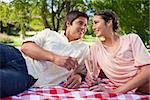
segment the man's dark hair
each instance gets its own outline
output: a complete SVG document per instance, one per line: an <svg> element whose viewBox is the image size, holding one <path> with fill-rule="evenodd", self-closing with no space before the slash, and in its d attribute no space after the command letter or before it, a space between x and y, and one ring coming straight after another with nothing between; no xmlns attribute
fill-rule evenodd
<svg viewBox="0 0 150 100"><path fill-rule="evenodd" d="M63 29L66 30L67 26L66 28L66 23L69 22L72 26L73 21L78 18L80 17L84 17L88 19L87 20L89 19L88 15L86 13L78 11L72 11L68 13L65 18L65 21Z"/></svg>

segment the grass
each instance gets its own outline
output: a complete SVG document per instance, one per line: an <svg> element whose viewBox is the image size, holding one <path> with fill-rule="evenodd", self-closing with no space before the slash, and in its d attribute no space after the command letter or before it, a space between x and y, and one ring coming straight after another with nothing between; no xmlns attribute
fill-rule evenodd
<svg viewBox="0 0 150 100"><path fill-rule="evenodd" d="M13 40L13 43L7 43L16 47L22 46L21 45L23 41L24 40L21 40L19 36L12 36Z"/></svg>
<svg viewBox="0 0 150 100"><path fill-rule="evenodd" d="M96 37L92 37L91 35L85 35L83 39L82 39L84 43L88 44L90 46L96 41ZM22 45L23 40L21 40L19 36L11 36L13 40L13 43L7 43L16 47L18 47ZM150 53L150 49L148 49L149 54Z"/></svg>
<svg viewBox="0 0 150 100"><path fill-rule="evenodd" d="M82 42L84 42L90 46L96 41L96 37L92 37L91 35L85 35L82 40L84 41Z"/></svg>
<svg viewBox="0 0 150 100"><path fill-rule="evenodd" d="M82 41L89 45L92 45L96 40L96 38L91 36L92 35L85 35L82 40L84 40ZM21 46L21 45L23 41L24 40L21 40L19 36L11 36L13 40L13 43L7 43L9 44L17 47ZM27 38L27 37L26 36L26 38Z"/></svg>

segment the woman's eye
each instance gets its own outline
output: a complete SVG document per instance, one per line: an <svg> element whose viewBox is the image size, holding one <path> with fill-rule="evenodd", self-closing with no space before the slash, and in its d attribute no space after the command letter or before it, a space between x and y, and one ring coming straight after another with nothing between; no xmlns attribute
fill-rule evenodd
<svg viewBox="0 0 150 100"><path fill-rule="evenodd" d="M94 22L94 24L97 24L99 22Z"/></svg>

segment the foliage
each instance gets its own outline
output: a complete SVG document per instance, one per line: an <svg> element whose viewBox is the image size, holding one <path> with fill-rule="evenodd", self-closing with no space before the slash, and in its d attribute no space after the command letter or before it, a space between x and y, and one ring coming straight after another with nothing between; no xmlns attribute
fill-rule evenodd
<svg viewBox="0 0 150 100"><path fill-rule="evenodd" d="M25 35L26 30L27 31L38 31L43 29L47 27L51 29L52 30L58 31L62 29L64 21L64 18L67 13L72 10L78 10L86 12L90 15L90 19L88 25L88 31L85 33L88 35L96 36L95 35L92 29L92 16L94 12L105 9L110 9L116 12L120 19L120 33L123 34L135 33L140 35L146 46L150 48L150 40L149 19L149 0L12 0L12 2L8 3L0 2L0 29L1 33L6 32L10 34L12 29L21 31L18 33ZM8 28L7 26L11 25L16 28Z"/></svg>
<svg viewBox="0 0 150 100"><path fill-rule="evenodd" d="M91 0L89 4L89 6L92 10L93 12L106 9L110 9L116 12L120 20L120 28L121 34L125 34L134 33L139 34L139 35L147 46L150 45L150 38L149 21L149 1L147 0Z"/></svg>
<svg viewBox="0 0 150 100"><path fill-rule="evenodd" d="M35 18L37 19L33 19L29 22L29 26L32 30L33 31L39 31L45 28L44 27L43 23L41 23L41 19Z"/></svg>

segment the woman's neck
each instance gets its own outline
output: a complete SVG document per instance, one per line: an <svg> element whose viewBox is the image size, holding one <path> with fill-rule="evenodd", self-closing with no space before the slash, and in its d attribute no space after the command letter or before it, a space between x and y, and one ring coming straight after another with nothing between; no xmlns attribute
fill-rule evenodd
<svg viewBox="0 0 150 100"><path fill-rule="evenodd" d="M118 43L119 37L119 36L114 33L113 34L109 35L111 36L105 37L105 41L102 41L103 44L107 46L113 46L117 41Z"/></svg>

